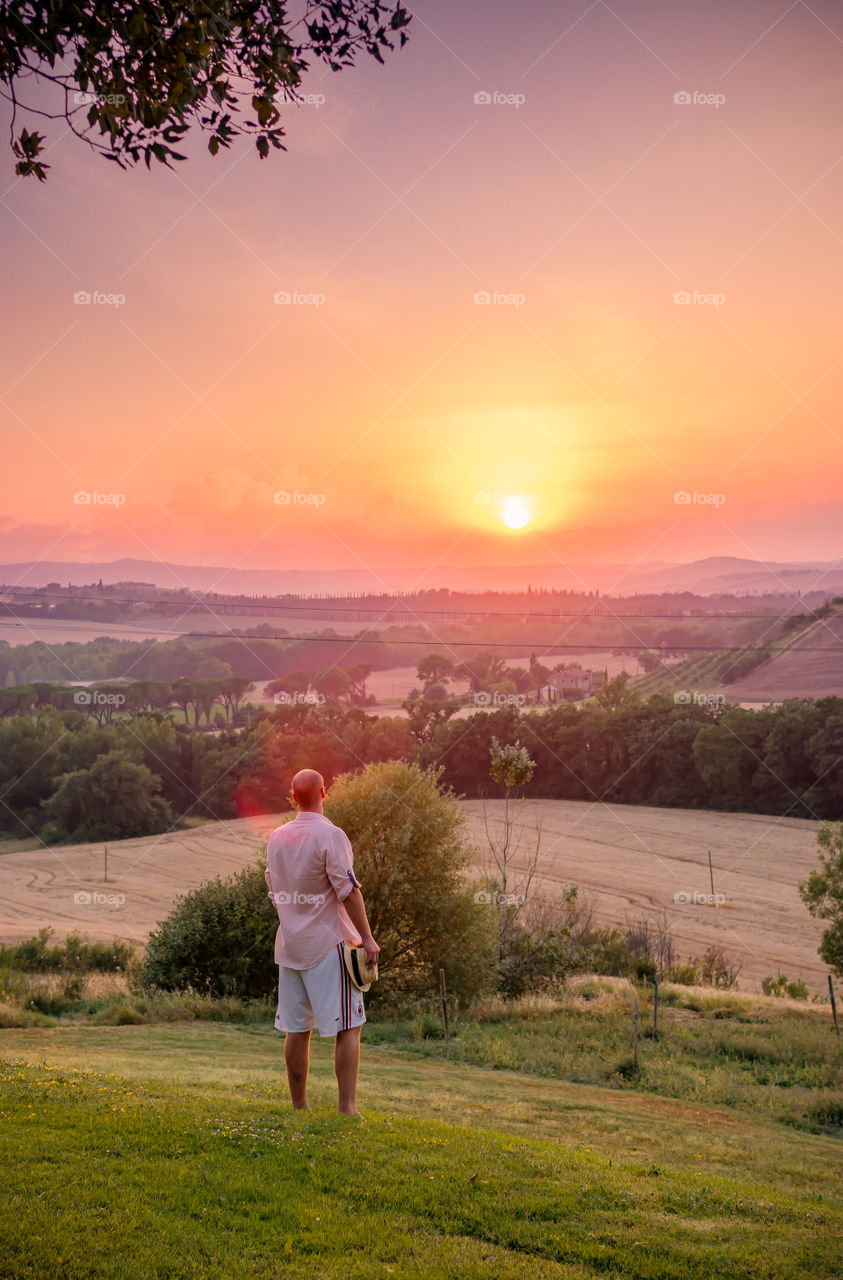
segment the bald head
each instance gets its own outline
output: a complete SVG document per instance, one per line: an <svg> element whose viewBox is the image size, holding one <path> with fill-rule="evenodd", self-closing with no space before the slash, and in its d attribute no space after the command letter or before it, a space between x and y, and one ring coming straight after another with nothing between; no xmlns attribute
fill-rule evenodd
<svg viewBox="0 0 843 1280"><path fill-rule="evenodd" d="M294 776L292 782L292 791L295 802L301 810L321 811L321 803L325 796L324 781L321 775L313 769L302 769Z"/></svg>

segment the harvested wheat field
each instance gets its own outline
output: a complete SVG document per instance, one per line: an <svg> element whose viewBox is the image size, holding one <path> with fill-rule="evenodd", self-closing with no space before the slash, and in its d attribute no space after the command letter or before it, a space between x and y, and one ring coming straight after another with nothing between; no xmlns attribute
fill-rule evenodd
<svg viewBox="0 0 843 1280"><path fill-rule="evenodd" d="M515 807L523 841L513 863L524 868L537 820L542 826L539 861L533 889L550 896L562 884L577 884L592 904L597 925L623 925L626 919L666 912L680 959L701 955L714 943L730 958L742 961L740 988L758 989L764 976L784 971L790 979L802 978L816 994L826 990L826 970L816 953L823 926L808 915L796 887L817 864L816 821L755 815L547 800L527 801ZM466 801L472 833L479 848L485 842L482 801ZM486 804L491 836L500 838L504 802L496 801ZM710 905L709 848L712 856L715 893L725 899L715 908ZM509 890L518 892L518 870Z"/></svg>
<svg viewBox="0 0 843 1280"><path fill-rule="evenodd" d="M796 888L816 863L816 822L752 815L545 800L514 806L524 837L514 865L524 865L537 818L543 824L537 890L549 894L562 884L577 883L593 905L595 923L623 925L627 917L666 911L681 959L702 954L712 942L743 963L740 988L757 990L764 975L784 971L790 979L803 978L817 994L825 989L825 971L816 952L823 926L807 914ZM103 883L103 844L54 847L0 855L0 940L25 938L50 925L59 939L73 928L99 940L120 937L139 944L167 913L175 897L208 879L246 866L280 818L269 816L207 824L189 830L111 843L108 852L109 880ZM482 867L484 838L481 801L465 801L464 806ZM710 894L707 850L712 849L716 893L726 899L716 909L693 896ZM486 804L492 834L500 830L504 802Z"/></svg>
<svg viewBox="0 0 843 1280"><path fill-rule="evenodd" d="M280 818L271 816L207 823L192 829L108 843L108 882L104 882L104 847L103 843L56 846L0 855L0 939L7 941L29 937L45 925L54 928L58 939L74 928L94 939L107 940L120 937L134 943L143 943L151 929L168 913L175 898L214 876L225 877L248 865Z"/></svg>
<svg viewBox="0 0 843 1280"><path fill-rule="evenodd" d="M729 701L756 703L780 702L789 698L820 698L831 695L843 696L843 610L838 610L820 621L783 649L771 660L758 667L743 679L721 689Z"/></svg>

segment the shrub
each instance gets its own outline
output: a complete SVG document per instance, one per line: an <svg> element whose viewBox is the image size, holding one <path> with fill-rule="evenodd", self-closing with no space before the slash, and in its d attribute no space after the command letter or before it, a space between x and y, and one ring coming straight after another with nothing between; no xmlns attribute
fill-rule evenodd
<svg viewBox="0 0 843 1280"><path fill-rule="evenodd" d="M438 991L439 969L444 969L449 993L466 1000L489 989L495 979L491 962L494 912L477 904L463 877L473 855L465 834L465 818L452 791L439 786L440 769L427 769L400 761L371 764L356 774L346 774L336 780L325 804L325 814L346 832L354 848L355 872L361 883L372 931L382 949L382 977L368 995L375 1003L399 993L423 994Z"/></svg>
<svg viewBox="0 0 843 1280"><path fill-rule="evenodd" d="M119 940L89 943L84 935L72 930L62 944L48 945L54 930L46 926L35 937L12 944L0 944L0 965L27 972L45 972L61 970L84 973L89 971L118 972L127 969L134 954L131 945Z"/></svg>
<svg viewBox="0 0 843 1280"><path fill-rule="evenodd" d="M825 1091L807 1107L809 1119L822 1128L832 1131L838 1131L843 1129L843 1095L839 1092Z"/></svg>
<svg viewBox="0 0 843 1280"><path fill-rule="evenodd" d="M151 933L138 977L142 988L181 992L190 989L217 997L235 995L243 999L266 997L277 983L273 942L278 922L276 912L268 896L262 860L226 879L217 877L179 898L169 916Z"/></svg>
<svg viewBox="0 0 843 1280"><path fill-rule="evenodd" d="M673 982L679 985L694 986L700 982L700 976L698 966L690 960L686 963L678 962L671 966L665 975L666 980Z"/></svg>
<svg viewBox="0 0 843 1280"><path fill-rule="evenodd" d="M800 980L789 982L786 975L780 972L775 980L770 974L762 980L762 991L766 994L781 998L786 996L792 999L801 1000L807 1000L809 996L808 988L804 981Z"/></svg>
<svg viewBox="0 0 843 1280"><path fill-rule="evenodd" d="M626 977L629 973L630 958L627 943L619 931L614 928L602 928L591 933L585 941L582 956L582 967L586 970L597 974Z"/></svg>
<svg viewBox="0 0 843 1280"><path fill-rule="evenodd" d="M710 946L701 959L694 962L699 965L701 981L703 985L710 985L726 989L736 989L738 985L737 979L742 966L742 962L732 962L727 958L722 950L714 946Z"/></svg>
<svg viewBox="0 0 843 1280"><path fill-rule="evenodd" d="M540 991L559 986L578 967L580 960L579 949L571 934L578 914L576 891L568 890L559 906L540 901L528 905L528 913L525 918L518 917L511 921L505 935L503 949L498 968L498 991L510 1000L530 991Z"/></svg>

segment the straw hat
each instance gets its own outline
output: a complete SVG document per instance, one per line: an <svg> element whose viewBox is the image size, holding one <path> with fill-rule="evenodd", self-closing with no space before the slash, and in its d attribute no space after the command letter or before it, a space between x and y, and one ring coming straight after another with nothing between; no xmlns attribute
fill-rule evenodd
<svg viewBox="0 0 843 1280"><path fill-rule="evenodd" d="M373 981L377 980L379 976L377 963L371 967L368 963L365 948L345 942L343 946L343 956L346 968L352 983L362 992L367 992Z"/></svg>

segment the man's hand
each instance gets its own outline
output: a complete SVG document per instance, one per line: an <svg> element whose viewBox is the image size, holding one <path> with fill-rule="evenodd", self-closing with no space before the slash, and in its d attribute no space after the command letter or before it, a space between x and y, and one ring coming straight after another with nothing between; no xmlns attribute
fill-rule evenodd
<svg viewBox="0 0 843 1280"><path fill-rule="evenodd" d="M358 885L351 892L342 902L352 923L357 930L366 953L368 964L373 965L377 962L380 952L380 948L373 937L366 914L364 901Z"/></svg>

